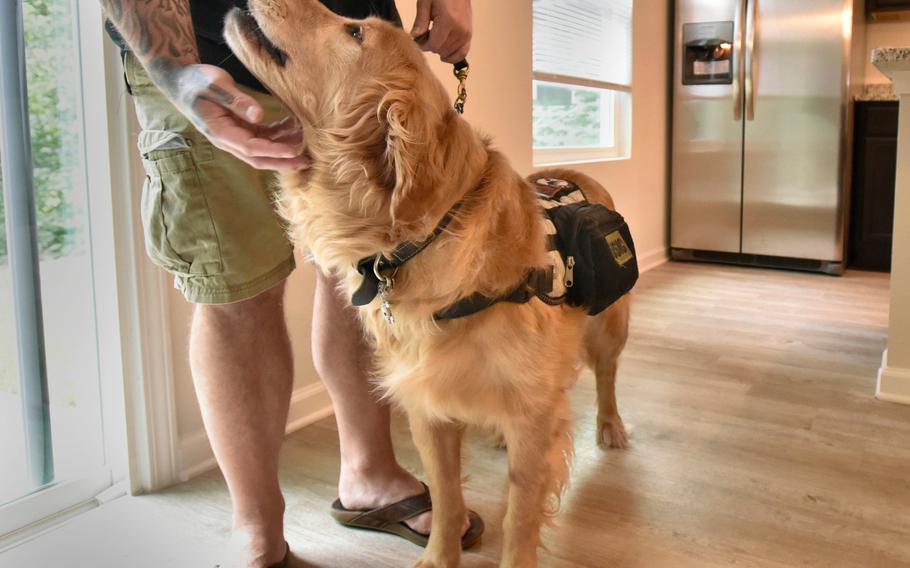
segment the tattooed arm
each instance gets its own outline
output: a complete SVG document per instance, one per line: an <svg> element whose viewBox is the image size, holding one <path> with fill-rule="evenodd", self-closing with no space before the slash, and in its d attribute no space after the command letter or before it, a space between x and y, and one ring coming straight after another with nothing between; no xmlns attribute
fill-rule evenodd
<svg viewBox="0 0 910 568"><path fill-rule="evenodd" d="M171 100L175 105L213 144L255 167L262 169L301 169L307 165L306 158L298 155L299 132L288 128L287 121L271 125L259 125L265 111L254 99L242 91L227 72L220 68L200 63L193 24L188 0L101 0L106 14L148 72L151 79Z"/></svg>

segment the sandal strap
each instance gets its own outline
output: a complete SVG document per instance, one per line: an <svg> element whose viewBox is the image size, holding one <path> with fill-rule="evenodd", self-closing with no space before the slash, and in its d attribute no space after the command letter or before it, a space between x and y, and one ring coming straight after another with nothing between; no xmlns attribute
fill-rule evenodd
<svg viewBox="0 0 910 568"><path fill-rule="evenodd" d="M391 504L364 512L360 515L350 520L347 524L364 528L380 529L384 527L397 524L432 510L429 488L424 484L424 492Z"/></svg>

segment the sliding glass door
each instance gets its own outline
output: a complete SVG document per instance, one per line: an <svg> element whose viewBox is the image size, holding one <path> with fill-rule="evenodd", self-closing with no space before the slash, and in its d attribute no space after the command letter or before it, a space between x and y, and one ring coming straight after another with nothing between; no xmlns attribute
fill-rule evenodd
<svg viewBox="0 0 910 568"><path fill-rule="evenodd" d="M96 261L93 240L86 132L100 126L92 117L105 108L105 101L84 101L84 84L79 0L11 0L0 3L0 86L0 127L0 168L4 197L0 211L0 457L0 537L93 496L112 483L105 441L105 429L120 426L103 422L103 388L99 366L98 302L110 302L115 299L98 297Z"/></svg>

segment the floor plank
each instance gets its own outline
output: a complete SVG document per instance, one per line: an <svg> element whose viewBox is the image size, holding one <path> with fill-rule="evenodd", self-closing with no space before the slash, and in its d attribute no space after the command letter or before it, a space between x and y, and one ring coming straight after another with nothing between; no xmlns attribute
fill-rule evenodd
<svg viewBox="0 0 910 568"><path fill-rule="evenodd" d="M603 452L594 445L593 377L585 373L573 393L577 446L572 482L556 527L545 531L541 565L554 568L810 567L910 567L910 407L874 400L875 377L887 335L888 275L851 271L841 278L789 272L671 262L644 275L635 293L630 341L621 363L619 394L620 410L633 429L631 450ZM283 452L282 481L288 500L288 534L294 549L314 567L409 567L420 551L395 538L338 528L326 514L338 469L336 431L331 418L291 435ZM469 443L467 500L489 523L481 547L465 556L465 567L494 567L499 554L507 474L503 454L477 435ZM189 523L213 542L228 535L229 511L223 480L215 471L159 494L133 500L178 523ZM396 420L394 434L402 463L419 473L420 464L403 421Z"/></svg>

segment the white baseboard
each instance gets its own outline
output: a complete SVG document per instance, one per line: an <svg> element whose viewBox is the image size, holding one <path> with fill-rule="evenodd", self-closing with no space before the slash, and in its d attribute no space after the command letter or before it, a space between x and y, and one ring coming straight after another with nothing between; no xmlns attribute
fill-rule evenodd
<svg viewBox="0 0 910 568"><path fill-rule="evenodd" d="M333 410L330 398L323 384L320 382L295 390L292 394L286 432L290 433L331 415ZM180 481L186 481L217 466L214 456L205 431L201 429L181 437L179 444L179 460L180 468L179 477Z"/></svg>
<svg viewBox="0 0 910 568"><path fill-rule="evenodd" d="M884 351L881 369L879 369L875 395L879 400L910 405L910 369L890 367L887 362L887 350Z"/></svg>
<svg viewBox="0 0 910 568"><path fill-rule="evenodd" d="M642 273L646 272L668 262L669 258L668 250L665 248L661 248L639 256L638 262L639 266L639 272Z"/></svg>

